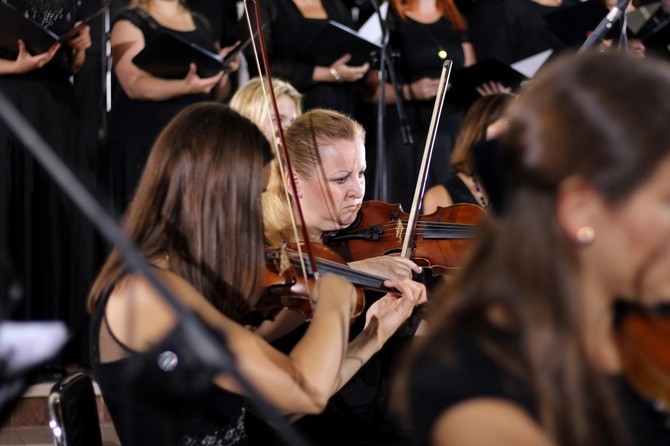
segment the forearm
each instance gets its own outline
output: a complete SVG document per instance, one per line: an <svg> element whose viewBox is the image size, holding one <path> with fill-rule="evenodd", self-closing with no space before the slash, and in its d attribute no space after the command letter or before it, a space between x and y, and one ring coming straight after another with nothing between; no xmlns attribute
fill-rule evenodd
<svg viewBox="0 0 670 446"><path fill-rule="evenodd" d="M396 101L396 91L391 83L383 83L384 93L384 104L394 104ZM365 95L367 102L375 103L379 101L381 94L381 84L375 82L376 85L371 88L368 88L369 94ZM399 87L403 94L403 100L408 100L411 96L411 90L409 85L405 84L400 84Z"/></svg>
<svg viewBox="0 0 670 446"><path fill-rule="evenodd" d="M17 74L20 72L17 69L17 65L15 61L4 59L0 59L0 75Z"/></svg>
<svg viewBox="0 0 670 446"><path fill-rule="evenodd" d="M224 73L224 74L219 82L213 92L213 100L219 102L224 101L230 94L231 90L231 86L230 77L229 73Z"/></svg>
<svg viewBox="0 0 670 446"><path fill-rule="evenodd" d="M125 92L131 99L151 101L160 101L165 100L191 93L186 82L182 79L174 79L176 80L158 78L148 75L142 74L126 81L120 79L121 85Z"/></svg>
<svg viewBox="0 0 670 446"><path fill-rule="evenodd" d="M352 378L365 363L376 353L381 349L381 343L373 329L368 325L356 338L349 343L339 372L337 391Z"/></svg>
<svg viewBox="0 0 670 446"><path fill-rule="evenodd" d="M311 377L311 382L305 385L310 389L317 391L324 405L333 393L344 384L340 378L342 365L348 349L347 345L351 313L353 309L353 305L343 305L341 300L346 299L353 303L352 297L341 295L338 289L328 289L321 292L333 293L329 296L321 296L316 307L308 329L305 334L291 352L290 355L299 369L303 371L302 375Z"/></svg>
<svg viewBox="0 0 670 446"><path fill-rule="evenodd" d="M71 68L74 73L78 72L83 66L86 56L86 51L84 50L77 50L73 51L72 59Z"/></svg>

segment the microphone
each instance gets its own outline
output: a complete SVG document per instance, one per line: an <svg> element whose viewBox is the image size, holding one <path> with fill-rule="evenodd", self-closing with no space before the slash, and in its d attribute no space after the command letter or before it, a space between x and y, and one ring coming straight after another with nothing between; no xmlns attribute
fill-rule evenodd
<svg viewBox="0 0 670 446"><path fill-rule="evenodd" d="M631 0L619 0L616 6L611 9L605 18L601 21L593 32L589 36L580 49L579 54L592 47L595 43L600 41L612 28L621 17L624 12L627 8Z"/></svg>

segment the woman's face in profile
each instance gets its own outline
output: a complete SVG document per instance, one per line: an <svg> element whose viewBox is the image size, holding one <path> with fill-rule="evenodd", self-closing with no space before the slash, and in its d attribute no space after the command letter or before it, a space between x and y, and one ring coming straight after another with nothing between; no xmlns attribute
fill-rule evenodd
<svg viewBox="0 0 670 446"><path fill-rule="evenodd" d="M596 235L592 246L598 250L593 261L604 285L611 288L611 292L627 298L632 298L639 294L641 285L648 288L647 295L654 289L670 289L670 155L666 157L653 171L651 176L634 191L621 203L609 206L598 218L598 224L594 227ZM647 275L648 284L639 283Z"/></svg>

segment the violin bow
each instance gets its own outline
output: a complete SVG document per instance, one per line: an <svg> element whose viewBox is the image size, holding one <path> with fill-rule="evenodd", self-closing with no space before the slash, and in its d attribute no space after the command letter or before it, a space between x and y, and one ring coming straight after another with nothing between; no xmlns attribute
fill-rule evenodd
<svg viewBox="0 0 670 446"><path fill-rule="evenodd" d="M419 210L421 206L430 163L437 133L437 129L442 110L452 66L452 60L446 59L443 64L437 93L425 145L421 164L409 217L406 228L400 256L410 259L411 254L411 244L414 239L419 215Z"/></svg>
<svg viewBox="0 0 670 446"><path fill-rule="evenodd" d="M260 9L257 0L245 0L245 13L251 37L257 32L260 46L260 53L267 82L274 114L277 118L277 129L282 151L278 148L275 140L272 141L279 159L280 170L284 176L284 162L288 173L294 193L292 199L301 223L301 231L313 275L318 280L318 272L316 260L312 254L312 250L302 209L297 193L297 187L289 154L284 135L283 127L279 118L279 112L268 58ZM262 80L262 71L260 66L259 55L255 40L251 38L259 74ZM248 5L253 5L254 14L257 30L254 32ZM286 190L288 208L293 209L289 195ZM308 275L305 265L301 262L302 271L304 276ZM294 232L297 232L292 212L290 211ZM265 91L265 83L261 82L267 105L267 95ZM302 258L300 243L296 243L299 252ZM270 118L270 124L274 134L274 123ZM268 109L268 116L272 116Z"/></svg>

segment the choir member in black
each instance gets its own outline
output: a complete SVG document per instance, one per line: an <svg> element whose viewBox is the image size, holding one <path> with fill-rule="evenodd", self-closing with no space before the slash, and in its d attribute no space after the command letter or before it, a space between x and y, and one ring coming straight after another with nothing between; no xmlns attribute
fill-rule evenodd
<svg viewBox="0 0 670 446"><path fill-rule="evenodd" d="M350 11L341 0L309 0L305 1L283 0L260 0L262 19L265 26L263 32L266 40L272 75L287 81L303 95L303 107L305 111L317 107L335 110L352 115L356 112L358 97L357 81L369 70L369 63L354 66L349 64L350 57L347 53L347 48L342 48L338 58L326 65L317 65L316 61L317 56L306 43L316 37L312 32L330 19L349 27L354 26ZM251 48L245 52L251 74L255 76L255 57ZM253 18L253 8L249 8Z"/></svg>
<svg viewBox="0 0 670 446"><path fill-rule="evenodd" d="M384 119L384 133L386 166L375 166L376 169L385 169L388 185L388 202L401 204L405 210L409 210L411 206L432 114L440 76L445 58L451 59L453 63L452 69L457 70L475 63L475 53L469 40L465 21L452 0L391 0L388 19L391 47L401 55L400 61L396 63L398 79L402 92L409 129L413 137L413 144L406 144L401 133L402 122L394 109L388 108ZM462 106L451 101L447 95L438 126L426 188L446 181L450 174L446 167L463 115ZM365 78L372 95L368 99L374 102L379 100L380 89L376 72L372 72ZM396 94L390 84L385 83L386 102L394 103Z"/></svg>
<svg viewBox="0 0 670 446"><path fill-rule="evenodd" d="M225 55L231 50L230 46L220 50L206 18L189 10L182 0L135 0L115 17L110 38L114 73L117 80L109 120L107 140L110 159L108 169L110 193L119 212L124 210L133 193L154 139L166 123L180 110L186 106L199 101L224 99L230 93L229 71L238 68L239 59L229 69L208 78L200 78L196 72L197 67L193 64L184 79L160 79L137 67L132 60L159 31L169 31L208 50Z"/></svg>
<svg viewBox="0 0 670 446"><path fill-rule="evenodd" d="M0 122L0 236L0 251L6 251L14 265L24 290L24 299L19 310L11 317L35 319L62 319L69 323L73 336L77 339L85 314L81 310L82 302L93 276L91 257L93 249L93 229L4 123ZM0 52L0 90L70 169L81 178L91 176L91 161L87 154L91 151L83 146L79 112L71 77L84 65L87 49L91 46L90 27L86 26L66 42L56 43L43 54L30 54L27 41L17 40L15 48ZM71 30L82 16L80 0L56 0L45 2L25 0L2 0L57 36ZM6 271L0 270L0 289L6 290L5 275ZM5 27L4 17L0 17L0 26ZM66 358L66 364L80 358ZM6 296L0 296L4 303Z"/></svg>

